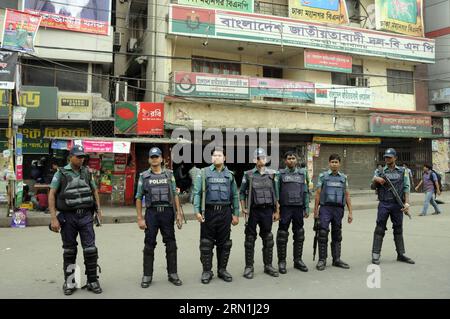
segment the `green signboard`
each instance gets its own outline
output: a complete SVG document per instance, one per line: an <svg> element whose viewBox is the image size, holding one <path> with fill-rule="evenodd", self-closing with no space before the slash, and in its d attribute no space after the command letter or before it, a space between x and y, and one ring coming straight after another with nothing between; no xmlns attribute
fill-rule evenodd
<svg viewBox="0 0 450 319"><path fill-rule="evenodd" d="M115 109L115 134L136 134L137 126L137 121L138 109L137 102L117 102Z"/></svg>
<svg viewBox="0 0 450 319"><path fill-rule="evenodd" d="M431 136L432 132L432 121L430 116L409 116L385 114L372 114L370 118L370 131L373 133L378 133L382 136L394 136L417 137Z"/></svg>
<svg viewBox="0 0 450 319"><path fill-rule="evenodd" d="M213 9L220 9L232 11L244 12L253 13L254 11L254 0L178 0L178 4L208 8Z"/></svg>
<svg viewBox="0 0 450 319"><path fill-rule="evenodd" d="M31 86L22 86L20 93L20 98L19 105L27 108L26 120L32 119L49 120L57 119L57 93L58 89L55 87ZM0 90L0 118L8 118L8 113L7 96L5 90Z"/></svg>

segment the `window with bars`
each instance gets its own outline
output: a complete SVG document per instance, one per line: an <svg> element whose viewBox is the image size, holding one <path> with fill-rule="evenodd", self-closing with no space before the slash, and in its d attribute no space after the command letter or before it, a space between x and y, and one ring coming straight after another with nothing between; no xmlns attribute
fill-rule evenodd
<svg viewBox="0 0 450 319"><path fill-rule="evenodd" d="M344 73L332 72L332 84L350 86L364 87L368 87L369 86L368 79L363 76L363 67L360 65L353 65L352 68L352 73Z"/></svg>
<svg viewBox="0 0 450 319"><path fill-rule="evenodd" d="M88 63L61 62L61 63L71 68L67 68L40 60L23 60L22 69L22 81L24 85L45 86L51 86L58 87L59 90L73 92L87 92L88 84Z"/></svg>
<svg viewBox="0 0 450 319"><path fill-rule="evenodd" d="M203 57L193 56L192 65L192 72L208 73L215 74L220 74L241 75L241 66L239 63L229 62L224 62L223 60L219 60L215 61L216 59L209 58Z"/></svg>
<svg viewBox="0 0 450 319"><path fill-rule="evenodd" d="M413 71L404 71L391 69L387 69L387 91L391 93L408 94L414 94L414 90Z"/></svg>

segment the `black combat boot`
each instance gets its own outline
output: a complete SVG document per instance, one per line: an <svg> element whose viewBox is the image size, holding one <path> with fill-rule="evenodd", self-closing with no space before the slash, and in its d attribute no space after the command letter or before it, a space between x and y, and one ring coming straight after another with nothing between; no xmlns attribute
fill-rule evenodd
<svg viewBox="0 0 450 319"><path fill-rule="evenodd" d="M277 236L277 245L278 263L279 273L284 274L288 273L287 272L286 267L286 254L288 238L289 234L287 231L279 230L278 229Z"/></svg>
<svg viewBox="0 0 450 319"><path fill-rule="evenodd" d="M317 270L321 271L325 270L326 265L327 253L328 233L328 231L320 228L319 233L318 243L319 251L319 260L316 266Z"/></svg>
<svg viewBox="0 0 450 319"><path fill-rule="evenodd" d="M145 245L143 252L143 275L141 283L141 287L144 288L148 288L150 285L152 281L153 270L154 258L154 247L152 247Z"/></svg>
<svg viewBox="0 0 450 319"><path fill-rule="evenodd" d="M84 256L84 260L86 269L87 281L86 287L88 291L93 291L96 295L102 293L102 289L98 280L97 271L99 267L97 263L98 257L98 251L96 247L88 247L83 250Z"/></svg>
<svg viewBox="0 0 450 319"><path fill-rule="evenodd" d="M385 230L383 227L377 226L376 227L374 233L373 243L372 252L372 263L378 265L380 264L380 256L383 240L385 234Z"/></svg>
<svg viewBox="0 0 450 319"><path fill-rule="evenodd" d="M394 240L396 248L397 254L397 260L403 262L411 264L415 264L415 262L410 258L404 255L405 253L404 242L402 233L398 234L395 234L394 232Z"/></svg>
<svg viewBox="0 0 450 319"><path fill-rule="evenodd" d="M264 269L264 273L274 277L278 277L279 275L278 271L272 266L273 252L274 242L272 233L268 233L263 241L263 250L262 248L263 255Z"/></svg>
<svg viewBox="0 0 450 319"><path fill-rule="evenodd" d="M304 228L301 228L298 233L294 233L293 253L294 261L294 268L301 270L299 271L307 272L308 270L307 266L306 266L302 260L302 256L303 246L305 238L304 233Z"/></svg>
<svg viewBox="0 0 450 319"><path fill-rule="evenodd" d="M201 277L201 282L204 284L209 284L209 283L213 277L213 273L211 270L212 268L213 250L214 243L211 240L204 238L200 240L200 259L203 267L203 271Z"/></svg>
<svg viewBox="0 0 450 319"><path fill-rule="evenodd" d="M217 247L218 269L218 277L227 282L231 282L232 281L232 277L230 273L226 270L231 250L232 245L232 241L228 240L222 247Z"/></svg>
<svg viewBox="0 0 450 319"><path fill-rule="evenodd" d="M333 261L332 264L333 266L345 269L349 269L350 267L349 265L340 259L341 251L341 242L336 242L332 241L331 244L331 248Z"/></svg>
<svg viewBox="0 0 450 319"><path fill-rule="evenodd" d="M176 243L177 242L173 241L172 242L168 242L166 245L166 254L167 266L168 280L176 286L181 286L182 282L179 278L177 272L177 248Z"/></svg>
<svg viewBox="0 0 450 319"><path fill-rule="evenodd" d="M254 275L254 266L253 268L254 260L254 253L255 241L255 237L249 235L245 237L245 244L244 242L245 248L245 268L243 276L248 279L252 279Z"/></svg>
<svg viewBox="0 0 450 319"><path fill-rule="evenodd" d="M71 295L75 292L76 288L76 283L72 281L75 278L70 277L75 271L77 251L77 247L69 249L64 249L63 256L63 264L64 278L65 280L63 286L63 291L65 295ZM69 278L69 283L68 281Z"/></svg>

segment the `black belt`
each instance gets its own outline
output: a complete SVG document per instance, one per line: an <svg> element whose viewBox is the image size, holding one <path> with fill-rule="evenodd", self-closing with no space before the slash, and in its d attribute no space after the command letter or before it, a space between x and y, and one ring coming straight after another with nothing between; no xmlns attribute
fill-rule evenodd
<svg viewBox="0 0 450 319"><path fill-rule="evenodd" d="M206 205L206 209L207 209L215 211L222 211L223 209L231 206L231 204L227 204L213 205L208 204Z"/></svg>
<svg viewBox="0 0 450 319"><path fill-rule="evenodd" d="M60 210L60 212L65 213L71 213L75 214L79 216L82 216L88 214L92 214L93 212L93 208L79 208L81 209L67 210L63 210L65 211Z"/></svg>
<svg viewBox="0 0 450 319"><path fill-rule="evenodd" d="M169 206L151 206L147 208L151 209L155 209L158 212L164 212L166 208L172 208Z"/></svg>
<svg viewBox="0 0 450 319"><path fill-rule="evenodd" d="M251 206L252 210L254 208L269 208L269 207L273 208L275 206L272 204L266 204L262 205L253 205Z"/></svg>

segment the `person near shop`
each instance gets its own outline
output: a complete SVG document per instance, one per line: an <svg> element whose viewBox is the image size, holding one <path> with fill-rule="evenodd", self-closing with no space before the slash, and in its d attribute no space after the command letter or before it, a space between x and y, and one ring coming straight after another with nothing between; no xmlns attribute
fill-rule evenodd
<svg viewBox="0 0 450 319"><path fill-rule="evenodd" d="M278 173L272 169L266 168L267 157L266 152L263 148L257 148L254 153L254 159L255 167L251 170L244 172L240 190L240 198L243 213L248 216L245 228L245 268L243 276L248 279L252 279L254 275L254 250L257 233L257 226L259 226L259 235L262 239L263 247L262 251L263 255L264 271L267 274L274 277L278 277L279 273L272 265L274 241L272 231L272 226L273 222L279 220L279 205L278 201L279 197L279 180Z"/></svg>
<svg viewBox="0 0 450 319"><path fill-rule="evenodd" d="M79 233L83 251L85 267L85 273L87 276L87 283L85 287L89 290L97 294L102 293L102 289L98 280L97 270L98 250L95 244L95 234L93 226L94 220L94 211L96 211L98 217L101 222L102 215L98 193L96 184L88 170L82 165L86 155L83 146L75 145L70 151L70 162L65 166L56 172L50 184L49 201L49 208L51 216L51 230L55 232L61 232L63 244L63 268L65 281L63 287L63 291L65 295L71 295L76 289L76 283L72 282L75 269L78 243L76 239Z"/></svg>
<svg viewBox="0 0 450 319"><path fill-rule="evenodd" d="M333 266L349 270L350 266L341 259L342 225L342 220L344 216L344 209L346 204L348 211L348 215L347 220L350 225L353 220L351 200L348 188L348 179L346 175L339 171L341 160L339 154L331 154L329 157L329 170L320 174L318 178L317 187L315 196L314 217L318 223L318 238L319 260L316 266L317 270L321 271L325 270L326 266L328 238L331 222L331 251L333 262Z"/></svg>
<svg viewBox="0 0 450 319"><path fill-rule="evenodd" d="M46 211L48 208L48 195L46 190L39 189L41 190L38 190L36 195L32 196L31 201L33 204L36 210L42 211Z"/></svg>
<svg viewBox="0 0 450 319"><path fill-rule="evenodd" d="M378 208L377 218L373 241L372 252L372 264L380 264L380 259L383 240L385 234L387 221L390 216L393 226L394 241L397 253L397 261L414 264L413 260L405 255L405 251L403 235L403 214L409 213L410 183L409 177L404 168L396 165L397 156L396 149L389 148L385 151L384 158L386 164L381 171L377 170L372 180L372 187L377 189L379 203ZM390 180L393 186L400 197L404 204L403 208L397 201L385 178Z"/></svg>
<svg viewBox="0 0 450 319"><path fill-rule="evenodd" d="M157 243L156 239L158 231L161 231L166 250L166 254L168 281L177 286L181 286L182 282L177 273L177 247L174 226L175 219L178 227L181 228L183 219L175 179L171 170L162 168L162 151L157 147L152 147L149 152L149 160L150 168L140 174L137 188L136 199L137 220L139 228L145 232L143 255L143 275L141 283L141 288L148 288L152 281L153 275L154 251ZM145 198L145 219L142 213L142 202L144 196Z"/></svg>
<svg viewBox="0 0 450 319"><path fill-rule="evenodd" d="M280 216L279 225L277 235L278 270L282 274L286 274L286 255L290 224L292 221L293 241L293 254L294 268L307 272L308 268L302 260L303 244L305 239L304 224L303 218L309 217L309 196L308 192L309 178L306 169L297 167L297 158L296 153L292 151L288 151L284 156L286 168L279 171L279 182L280 188L279 192Z"/></svg>
<svg viewBox="0 0 450 319"><path fill-rule="evenodd" d="M414 190L415 189L414 182L413 173L411 169L410 169L406 163L403 163L403 168L404 168L406 173L409 177L410 181L410 191Z"/></svg>
<svg viewBox="0 0 450 319"><path fill-rule="evenodd" d="M425 196L424 205L421 214L418 216L426 216L430 202L433 207L435 211L433 215L441 214L441 211L437 203L434 198L434 194L440 195L441 191L439 185L437 174L433 170L431 165L425 163L424 167L424 171L422 179L416 187L415 190L418 192L423 183L424 187Z"/></svg>
<svg viewBox="0 0 450 319"><path fill-rule="evenodd" d="M219 147L215 147L212 152L211 166L203 168L197 176L194 187L194 210L197 220L201 223L200 246L200 258L203 269L200 281L204 284L208 284L213 277L212 266L214 245L216 246L217 260L217 273L218 277L227 282L232 282L232 275L227 271L227 267L232 245L232 240L230 239L231 225L236 226L239 221L239 197L237 185L233 174L225 165L225 152L223 148Z"/></svg>

